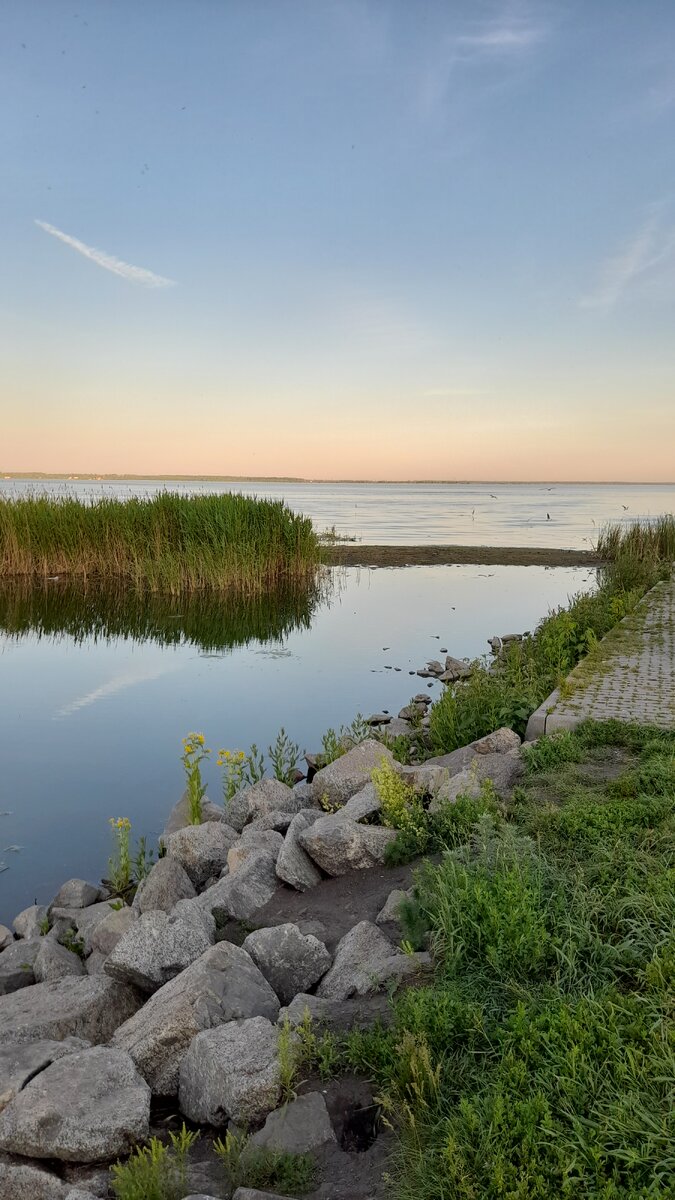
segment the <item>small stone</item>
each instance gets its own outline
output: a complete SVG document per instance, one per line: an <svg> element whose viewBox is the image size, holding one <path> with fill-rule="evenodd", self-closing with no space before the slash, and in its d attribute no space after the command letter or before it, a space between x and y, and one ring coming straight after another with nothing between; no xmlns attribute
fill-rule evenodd
<svg viewBox="0 0 675 1200"><path fill-rule="evenodd" d="M269 1114L262 1129L252 1135L245 1152L246 1156L248 1147L292 1154L304 1154L316 1149L328 1142L336 1142L334 1132L324 1097L315 1091L297 1098Z"/></svg>
<svg viewBox="0 0 675 1200"><path fill-rule="evenodd" d="M500 753L505 754L514 750L519 750L521 743L520 737L511 728L503 727L473 742L472 746L475 752L480 755Z"/></svg>
<svg viewBox="0 0 675 1200"><path fill-rule="evenodd" d="M169 913L179 900L193 898L196 894L196 890L183 866L175 857L170 857L168 854L155 863L146 877L140 884L133 901L133 908L140 913L153 910L159 910Z"/></svg>
<svg viewBox="0 0 675 1200"><path fill-rule="evenodd" d="M30 1157L53 1158L74 1162L95 1162L106 1161L129 1153L138 1142L146 1138L149 1132L150 1090L138 1074L130 1057L122 1051L102 1046L96 1046L67 1056L53 1063L27 1084L0 1114L0 1149Z"/></svg>
<svg viewBox="0 0 675 1200"><path fill-rule="evenodd" d="M383 907L376 917L376 924L384 929L385 934L399 938L401 933L400 909L403 902L411 897L413 889L406 891L394 888L390 893Z"/></svg>
<svg viewBox="0 0 675 1200"><path fill-rule="evenodd" d="M389 724L391 719L390 715L382 712L374 714L367 718L367 724L371 726L380 726Z"/></svg>
<svg viewBox="0 0 675 1200"><path fill-rule="evenodd" d="M257 930L248 935L243 944L243 949L247 951L275 992L282 1004L287 1006L298 993L305 993L324 976L332 963L332 959L325 945L312 935L303 935L295 924L288 923Z"/></svg>
<svg viewBox="0 0 675 1200"><path fill-rule="evenodd" d="M84 908L102 899L99 887L84 880L74 878L63 884L52 901L52 906L61 907Z"/></svg>
<svg viewBox="0 0 675 1200"><path fill-rule="evenodd" d="M34 965L35 980L39 983L58 980L70 976L82 976L86 974L85 968L81 958L76 954L52 939L43 938Z"/></svg>
<svg viewBox="0 0 675 1200"><path fill-rule="evenodd" d="M21 911L13 921L13 928L17 937L27 939L42 936L44 926L48 919L48 908L43 905L33 905Z"/></svg>
<svg viewBox="0 0 675 1200"><path fill-rule="evenodd" d="M180 1067L179 1100L180 1111L192 1121L219 1126L232 1122L246 1127L263 1119L279 1102L281 1090L278 1050L279 1030L263 1017L259 1016L202 1032L193 1039Z"/></svg>

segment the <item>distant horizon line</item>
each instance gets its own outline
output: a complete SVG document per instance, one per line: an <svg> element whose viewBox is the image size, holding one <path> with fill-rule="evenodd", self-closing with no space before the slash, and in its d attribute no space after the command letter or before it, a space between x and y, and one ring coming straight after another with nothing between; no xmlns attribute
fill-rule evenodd
<svg viewBox="0 0 675 1200"><path fill-rule="evenodd" d="M575 479L555 479L551 478L529 479L472 479L468 478L448 479L428 479L346 478L313 478L290 476L182 474L173 473L157 474L74 472L13 472L0 470L0 482L11 479L22 480L52 480L98 482L132 481L229 482L318 484L376 484L485 485L521 485L550 484L562 486L574 485L675 486L675 480Z"/></svg>

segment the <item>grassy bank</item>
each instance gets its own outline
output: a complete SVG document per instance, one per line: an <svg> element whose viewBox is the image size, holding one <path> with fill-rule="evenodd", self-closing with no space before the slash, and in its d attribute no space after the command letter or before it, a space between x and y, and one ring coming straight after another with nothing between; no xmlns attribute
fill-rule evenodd
<svg viewBox="0 0 675 1200"><path fill-rule="evenodd" d="M398 1150L391 1168L391 1195L398 1200L652 1200L673 1195L675 1172L675 936L675 735L613 722L581 726L577 732L542 739L526 753L528 774L506 809L476 800L474 823L435 866L427 862L418 873L413 900L402 908L404 947L431 946L436 973L431 985L404 993L394 1003L394 1027L309 1043L309 1067L325 1071L356 1070L376 1080L384 1111L398 1135Z"/></svg>
<svg viewBox="0 0 675 1200"><path fill-rule="evenodd" d="M671 570L675 554L675 518L665 517L656 522L622 527L620 532L606 531L603 553L608 561L598 572L598 585L594 593L573 596L567 608L557 610L541 621L532 635L520 641L507 644L494 664L476 661L471 677L448 688L431 710L431 740L435 752L448 752L506 724L523 734L530 715L563 680L572 669L616 623L633 610L643 595Z"/></svg>
<svg viewBox="0 0 675 1200"><path fill-rule="evenodd" d="M153 497L122 500L105 497L86 503L71 497L32 496L18 499L0 498L0 578L17 577L41 578L58 575L87 580L122 582L138 589L174 593L184 590L208 588L254 594L283 581L303 581L312 578L319 561L319 545L309 519L293 513L281 501L261 500L233 494L185 497L167 491Z"/></svg>

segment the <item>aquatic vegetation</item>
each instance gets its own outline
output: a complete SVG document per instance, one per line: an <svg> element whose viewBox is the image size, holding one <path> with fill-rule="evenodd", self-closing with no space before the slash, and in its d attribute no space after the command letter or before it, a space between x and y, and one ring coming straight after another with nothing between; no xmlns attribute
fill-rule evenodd
<svg viewBox="0 0 675 1200"><path fill-rule="evenodd" d="M310 519L292 512L283 502L257 499L236 494L185 496L167 491L152 497L133 497L123 501L106 495L87 503L70 496L51 497L39 494L18 498L0 497L0 577L23 576L42 578L58 575L88 579L121 581L137 589L175 594L183 590L208 588L255 595L282 581L311 581L320 562L320 547Z"/></svg>

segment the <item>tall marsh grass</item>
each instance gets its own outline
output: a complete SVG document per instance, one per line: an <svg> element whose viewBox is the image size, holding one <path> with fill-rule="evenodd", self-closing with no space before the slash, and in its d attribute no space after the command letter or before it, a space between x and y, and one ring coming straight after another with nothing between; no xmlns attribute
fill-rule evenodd
<svg viewBox="0 0 675 1200"><path fill-rule="evenodd" d="M285 581L310 581L320 560L319 544L309 519L294 513L281 501L265 500L233 494L185 497L168 491L152 497L136 497L124 500L104 496L87 503L73 497L37 495L17 499L0 497L0 578L25 577L37 579L58 575L85 580L123 582L137 589L175 594L190 589L232 590L252 595Z"/></svg>
<svg viewBox="0 0 675 1200"><path fill-rule="evenodd" d="M652 519L637 519L627 524L619 523L608 523L600 532L597 545L598 554L610 563L626 556L640 561L651 560L675 562L675 514L666 514Z"/></svg>

